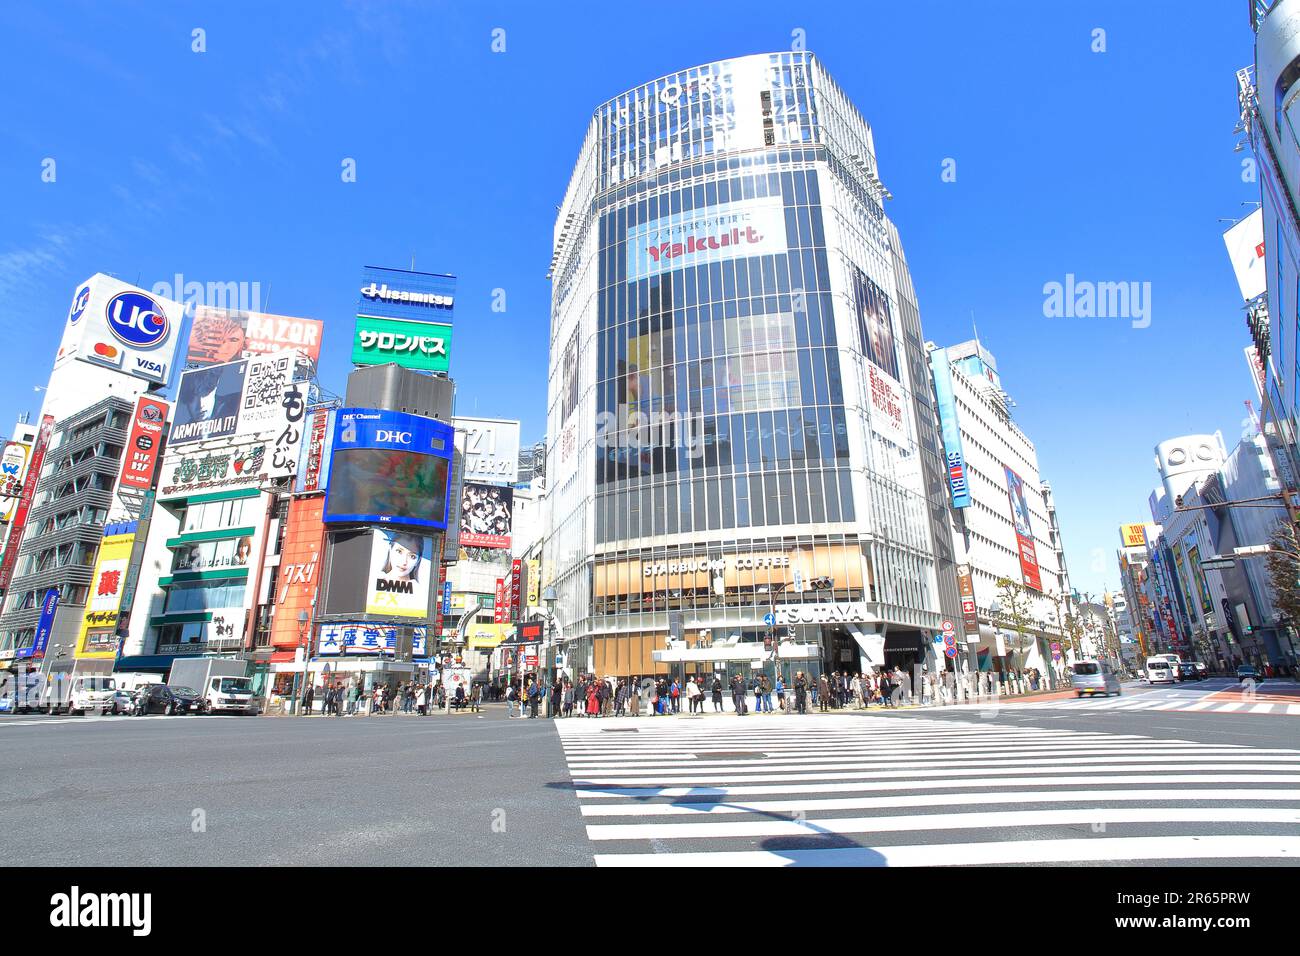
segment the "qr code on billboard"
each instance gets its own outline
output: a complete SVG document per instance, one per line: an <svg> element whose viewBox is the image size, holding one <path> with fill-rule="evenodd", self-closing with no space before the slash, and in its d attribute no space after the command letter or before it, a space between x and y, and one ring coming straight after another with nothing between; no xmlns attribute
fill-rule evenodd
<svg viewBox="0 0 1300 956"><path fill-rule="evenodd" d="M272 360L259 360L250 363L244 410L253 410L279 405L282 399L284 386L290 371L291 360L288 356Z"/></svg>

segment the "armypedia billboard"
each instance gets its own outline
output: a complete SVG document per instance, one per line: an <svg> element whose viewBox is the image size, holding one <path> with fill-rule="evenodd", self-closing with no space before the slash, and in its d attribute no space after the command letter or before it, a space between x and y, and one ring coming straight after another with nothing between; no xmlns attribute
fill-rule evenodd
<svg viewBox="0 0 1300 956"><path fill-rule="evenodd" d="M353 339L352 362L356 365L375 365L395 363L409 369L440 372L448 371L452 332L452 325L436 322L393 319L367 315L358 315Z"/></svg>

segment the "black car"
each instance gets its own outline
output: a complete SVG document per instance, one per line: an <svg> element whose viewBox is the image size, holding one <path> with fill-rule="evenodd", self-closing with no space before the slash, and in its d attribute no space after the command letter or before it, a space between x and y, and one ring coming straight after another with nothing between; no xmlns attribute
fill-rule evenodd
<svg viewBox="0 0 1300 956"><path fill-rule="evenodd" d="M163 713L169 715L185 713L200 713L203 709L203 700L194 689L180 685L153 684L143 691L145 695L144 713Z"/></svg>

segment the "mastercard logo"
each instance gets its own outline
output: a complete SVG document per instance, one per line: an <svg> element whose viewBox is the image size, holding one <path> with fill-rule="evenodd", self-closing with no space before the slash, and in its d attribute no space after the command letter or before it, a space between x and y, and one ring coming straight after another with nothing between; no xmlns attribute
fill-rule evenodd
<svg viewBox="0 0 1300 956"><path fill-rule="evenodd" d="M105 358L114 358L118 356L119 351L115 346L102 342L97 342L93 348L94 353Z"/></svg>

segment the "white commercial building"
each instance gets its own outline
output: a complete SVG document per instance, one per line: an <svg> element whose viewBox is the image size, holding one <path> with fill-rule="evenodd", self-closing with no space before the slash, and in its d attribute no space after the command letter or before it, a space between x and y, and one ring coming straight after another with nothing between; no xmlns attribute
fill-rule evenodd
<svg viewBox="0 0 1300 956"><path fill-rule="evenodd" d="M1044 674L1059 674L1071 656L1065 621L1070 616L1064 600L1068 584L1050 486L1040 478L1036 447L1012 419L1011 402L1002 388L995 358L977 339L946 348L930 347L937 409L947 457L954 518L953 539L959 562L969 566L976 614L967 613L958 628L978 650L981 669L1037 669Z"/></svg>

